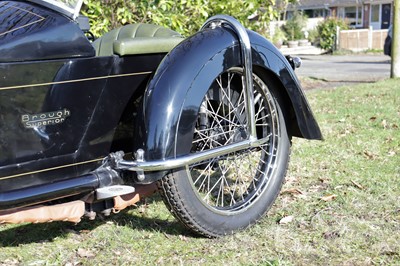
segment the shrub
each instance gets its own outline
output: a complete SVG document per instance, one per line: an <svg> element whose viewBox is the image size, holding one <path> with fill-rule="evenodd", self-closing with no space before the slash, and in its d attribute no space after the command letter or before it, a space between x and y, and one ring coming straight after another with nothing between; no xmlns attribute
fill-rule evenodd
<svg viewBox="0 0 400 266"><path fill-rule="evenodd" d="M342 19L332 17L326 19L322 22L318 24L317 29L319 35L321 48L329 51L333 51L335 47L336 35L337 31L337 27L340 27L342 29L348 29L348 24Z"/></svg>
<svg viewBox="0 0 400 266"><path fill-rule="evenodd" d="M287 37L287 39L291 41L296 40L305 39L303 29L304 29L306 25L307 17L300 12L296 11L295 10L292 17L286 21L286 23L283 27Z"/></svg>
<svg viewBox="0 0 400 266"><path fill-rule="evenodd" d="M225 14L233 16L239 20L245 27L263 33L267 32L270 21L279 16L279 11L274 6L276 0L238 0L234 1L224 0L146 0L142 1L126 0L84 0L83 14L89 17L91 24L91 29L95 36L99 36L113 28L126 24L140 22L158 24L174 30L186 36L190 35L196 32L207 19L213 15L220 14ZM285 3L295 1L293 0L281 0ZM250 20L249 17L254 17L258 19Z"/></svg>
<svg viewBox="0 0 400 266"><path fill-rule="evenodd" d="M319 34L317 29L315 28L308 31L309 35L308 33L308 38L309 42L310 42L315 46L319 46Z"/></svg>

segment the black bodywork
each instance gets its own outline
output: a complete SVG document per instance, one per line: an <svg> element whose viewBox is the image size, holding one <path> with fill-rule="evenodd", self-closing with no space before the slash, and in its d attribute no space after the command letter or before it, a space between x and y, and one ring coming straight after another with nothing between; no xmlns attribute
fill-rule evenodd
<svg viewBox="0 0 400 266"><path fill-rule="evenodd" d="M384 48L384 54L390 56L391 56L392 44L392 38L393 26L391 25L388 30L388 34L386 38L385 37Z"/></svg>
<svg viewBox="0 0 400 266"><path fill-rule="evenodd" d="M96 170L100 168L108 154L122 150L131 157L137 149L146 150L145 161L164 160L187 154L190 148L194 125L201 102L208 87L218 74L231 67L242 65L237 37L229 28L206 29L186 39L169 53L158 53L99 56L76 22L64 15L41 6L23 1L0 1L0 207L1 211L89 192L101 186L104 179ZM286 123L290 135L311 139L322 139L321 133L291 66L273 45L254 32L248 31L252 45L253 69L259 76L271 79L277 83L279 99L283 104ZM162 177L165 172L149 173L144 180L139 181L130 175L134 183L151 183Z"/></svg>

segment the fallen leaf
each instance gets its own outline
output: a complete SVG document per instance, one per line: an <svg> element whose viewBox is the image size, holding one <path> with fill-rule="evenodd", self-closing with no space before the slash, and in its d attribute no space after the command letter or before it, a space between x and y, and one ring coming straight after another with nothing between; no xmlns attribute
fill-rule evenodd
<svg viewBox="0 0 400 266"><path fill-rule="evenodd" d="M377 156L371 152L366 150L363 152L363 155L368 159L372 160L376 159Z"/></svg>
<svg viewBox="0 0 400 266"><path fill-rule="evenodd" d="M380 254L388 256L398 256L399 254L398 252L390 250L385 250L380 253Z"/></svg>
<svg viewBox="0 0 400 266"><path fill-rule="evenodd" d="M358 183L353 180L351 180L352 184L358 188L362 190L364 190L364 187Z"/></svg>
<svg viewBox="0 0 400 266"><path fill-rule="evenodd" d="M296 188L291 188L289 189L284 190L280 193L283 194L304 194L300 189Z"/></svg>
<svg viewBox="0 0 400 266"><path fill-rule="evenodd" d="M385 143L389 143L393 142L394 139L392 137L388 137L386 138L385 139Z"/></svg>
<svg viewBox="0 0 400 266"><path fill-rule="evenodd" d="M324 177L319 177L319 181L322 183L328 183L332 180L330 178Z"/></svg>
<svg viewBox="0 0 400 266"><path fill-rule="evenodd" d="M378 118L374 116L369 119L369 120L374 121Z"/></svg>
<svg viewBox="0 0 400 266"><path fill-rule="evenodd" d="M182 235L179 235L180 240L186 242L188 241L187 237Z"/></svg>
<svg viewBox="0 0 400 266"><path fill-rule="evenodd" d="M388 124L386 120L383 120L381 123L381 124L385 130L386 129L388 128Z"/></svg>
<svg viewBox="0 0 400 266"><path fill-rule="evenodd" d="M285 216L287 217L283 217L279 222L279 224L284 225L282 224L287 224L292 222L294 218L293 216Z"/></svg>
<svg viewBox="0 0 400 266"><path fill-rule="evenodd" d="M327 202L332 201L337 198L337 195L333 194L329 195L328 195L321 198L321 200Z"/></svg>
<svg viewBox="0 0 400 266"><path fill-rule="evenodd" d="M340 237L340 233L335 231L331 232L327 232L323 233L324 240L325 239L336 239L334 238Z"/></svg>
<svg viewBox="0 0 400 266"><path fill-rule="evenodd" d="M85 249L81 248L78 248L78 249L77 253L79 257L86 258L91 258L95 257L95 255L92 251Z"/></svg>
<svg viewBox="0 0 400 266"><path fill-rule="evenodd" d="M9 266L20 265L20 264L19 260L15 259L7 259L2 263L0 263L0 265L4 265L5 266L5 265Z"/></svg>
<svg viewBox="0 0 400 266"><path fill-rule="evenodd" d="M68 262L64 265L67 266L73 266L80 265L82 264L78 261L73 261L75 262Z"/></svg>

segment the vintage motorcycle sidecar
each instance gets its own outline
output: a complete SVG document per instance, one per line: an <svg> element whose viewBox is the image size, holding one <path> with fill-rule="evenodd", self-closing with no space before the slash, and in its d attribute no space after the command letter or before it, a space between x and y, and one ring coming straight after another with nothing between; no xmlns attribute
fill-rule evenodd
<svg viewBox="0 0 400 266"><path fill-rule="evenodd" d="M146 24L129 25L113 30L92 43L86 37L77 20L82 1L44 0L18 1L0 1L0 223L63 221L78 222L85 214L91 218L97 213L109 214L134 204L142 197L158 188L166 204L175 216L191 230L205 236L213 237L228 234L251 225L263 216L277 197L286 173L289 159L291 137L322 139L321 133L293 70L298 61L290 57L285 57L266 39L254 32L247 30L233 18L220 15L209 19L198 33L185 39L174 31L158 26Z"/></svg>

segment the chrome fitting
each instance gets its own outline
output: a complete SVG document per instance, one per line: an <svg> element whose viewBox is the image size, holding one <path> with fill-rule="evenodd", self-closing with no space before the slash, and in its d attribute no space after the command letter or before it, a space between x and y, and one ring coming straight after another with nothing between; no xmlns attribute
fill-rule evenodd
<svg viewBox="0 0 400 266"><path fill-rule="evenodd" d="M144 159L144 153L145 153L143 149L138 149L135 154L136 160L139 163L146 161ZM145 175L143 170L138 170L137 172L136 170L138 180L141 181L143 181L145 179Z"/></svg>
<svg viewBox="0 0 400 266"><path fill-rule="evenodd" d="M300 68L302 64L302 61L300 57L293 57L292 60L293 58L294 67L296 68Z"/></svg>

